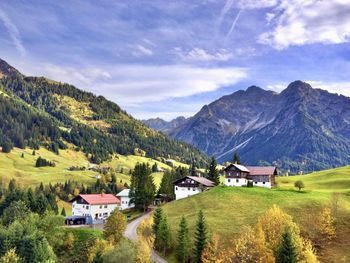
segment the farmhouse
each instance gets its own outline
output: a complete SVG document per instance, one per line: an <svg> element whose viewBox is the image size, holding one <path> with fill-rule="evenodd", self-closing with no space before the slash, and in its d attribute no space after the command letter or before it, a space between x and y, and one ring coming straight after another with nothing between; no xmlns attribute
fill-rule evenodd
<svg viewBox="0 0 350 263"><path fill-rule="evenodd" d="M194 195L207 190L214 186L214 182L211 181L203 177L191 176L187 176L174 182L175 198L176 200L188 197L189 196Z"/></svg>
<svg viewBox="0 0 350 263"><path fill-rule="evenodd" d="M275 177L278 173L276 167L267 167L249 166L245 166L237 164L231 164L224 169L225 175L225 180L224 184L227 186L246 186L249 180L252 182L254 186L270 188L275 185Z"/></svg>
<svg viewBox="0 0 350 263"><path fill-rule="evenodd" d="M129 195L130 189L124 189L116 195L119 198L120 202L120 210L122 210L132 208L135 206L134 204L130 202L130 198Z"/></svg>
<svg viewBox="0 0 350 263"><path fill-rule="evenodd" d="M113 211L120 206L120 201L117 197L112 194L80 194L70 201L72 204L72 216L90 217L93 221L93 223L103 220L110 216Z"/></svg>

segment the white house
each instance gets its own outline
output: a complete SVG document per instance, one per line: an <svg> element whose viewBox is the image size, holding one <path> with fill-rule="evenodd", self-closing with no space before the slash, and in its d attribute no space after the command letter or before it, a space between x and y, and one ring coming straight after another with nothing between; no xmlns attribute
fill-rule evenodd
<svg viewBox="0 0 350 263"><path fill-rule="evenodd" d="M184 198L200 193L209 189L214 186L214 182L211 181L203 177L191 176L187 176L174 182L174 184L175 196L176 200Z"/></svg>
<svg viewBox="0 0 350 263"><path fill-rule="evenodd" d="M110 216L113 211L120 206L120 201L117 197L112 194L80 194L70 201L72 204L72 216L80 216L91 217L93 221L103 220Z"/></svg>
<svg viewBox="0 0 350 263"><path fill-rule="evenodd" d="M247 186L249 180L253 183L253 186L263 187L268 188L272 188L275 184L275 177L278 173L276 167L267 167L249 166L245 166L237 164L231 164L224 169L225 173L225 186Z"/></svg>
<svg viewBox="0 0 350 263"><path fill-rule="evenodd" d="M120 210L122 210L131 208L135 207L135 204L130 202L130 198L129 195L130 189L124 189L116 195L119 198L120 202Z"/></svg>

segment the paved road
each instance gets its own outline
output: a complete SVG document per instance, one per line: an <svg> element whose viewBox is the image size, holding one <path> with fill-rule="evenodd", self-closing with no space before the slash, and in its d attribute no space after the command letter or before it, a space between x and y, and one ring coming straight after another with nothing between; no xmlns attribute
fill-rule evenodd
<svg viewBox="0 0 350 263"><path fill-rule="evenodd" d="M142 216L132 221L128 224L126 229L124 233L124 236L135 242L137 239L137 229L140 224L142 221L150 216L150 213L147 213ZM152 249L152 260L157 263L167 263L167 261L161 257Z"/></svg>

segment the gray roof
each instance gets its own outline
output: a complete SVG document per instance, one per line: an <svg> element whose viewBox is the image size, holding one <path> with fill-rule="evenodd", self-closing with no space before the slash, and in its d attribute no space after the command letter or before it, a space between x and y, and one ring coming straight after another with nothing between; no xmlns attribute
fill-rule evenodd
<svg viewBox="0 0 350 263"><path fill-rule="evenodd" d="M129 195L130 189L125 189L123 190L116 195L118 197L128 197Z"/></svg>
<svg viewBox="0 0 350 263"><path fill-rule="evenodd" d="M195 181L196 181L201 184L205 186L210 186L208 187L214 186L214 182L212 182L212 181L208 179L203 177L191 176L186 176L189 178Z"/></svg>

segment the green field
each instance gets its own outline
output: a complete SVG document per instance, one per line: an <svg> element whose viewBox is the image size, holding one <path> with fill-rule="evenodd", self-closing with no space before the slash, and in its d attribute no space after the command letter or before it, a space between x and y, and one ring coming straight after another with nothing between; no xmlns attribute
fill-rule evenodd
<svg viewBox="0 0 350 263"><path fill-rule="evenodd" d="M90 184L95 182L97 172L91 171L69 171L68 168L72 166L89 166L89 162L84 153L75 151L70 149L64 150L60 150L59 155L54 154L54 153L43 148L37 150L35 156L32 155L32 150L27 148L26 150L15 148L9 153L4 153L0 152L0 178L5 186L11 178L15 178L18 183L24 187L31 186L37 186L42 182L46 184L50 183L63 182L67 180L72 180L86 184ZM171 167L165 164L150 158L132 155L127 156L117 155L108 162L101 163L101 166L108 166L117 170L117 179L127 183L131 182L129 173L137 163L149 163L151 167L155 162L160 167L164 169L171 169ZM40 155L41 157L55 162L56 166L54 167L35 167L35 162ZM162 172L152 173L156 185L159 186L163 174ZM187 166L186 164L176 163L175 165ZM24 158L21 157L22 153L24 154ZM123 169L123 173L119 172Z"/></svg>
<svg viewBox="0 0 350 263"><path fill-rule="evenodd" d="M318 253L323 262L350 262L350 252L348 249L350 246L350 199L349 192L350 178L349 167L340 168L296 177L284 177L278 178L279 187L272 189L218 186L211 190L188 198L169 203L164 206L164 210L168 217L169 223L172 228L173 240L175 240L175 235L181 216L184 215L187 219L189 223L189 227L192 231L191 236L192 236L198 211L202 209L205 215L210 233L219 235L223 246L228 245L244 225L251 225L255 223L258 217L274 204L278 205L285 211L292 216L295 222L300 226L302 233L307 233L313 229L315 224L315 219L322 208L330 205L331 192L342 192L339 203L339 217L337 222L338 236L329 246ZM305 184L306 188L300 192L293 188L294 180L302 180ZM173 255L170 255L169 260L171 261Z"/></svg>

